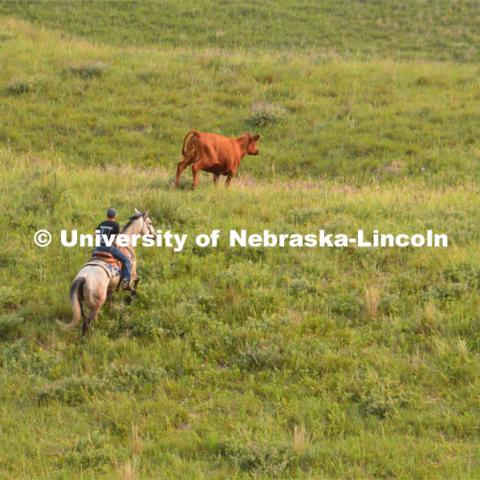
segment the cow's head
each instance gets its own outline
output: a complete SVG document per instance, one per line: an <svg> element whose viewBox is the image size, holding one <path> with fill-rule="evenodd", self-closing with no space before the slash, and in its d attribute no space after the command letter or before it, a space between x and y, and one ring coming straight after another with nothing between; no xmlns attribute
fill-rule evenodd
<svg viewBox="0 0 480 480"><path fill-rule="evenodd" d="M259 134L251 135L253 134L248 133L244 135L247 137L246 154L249 155L257 155L259 154L259 150L257 146L257 141L259 140L260 136Z"/></svg>

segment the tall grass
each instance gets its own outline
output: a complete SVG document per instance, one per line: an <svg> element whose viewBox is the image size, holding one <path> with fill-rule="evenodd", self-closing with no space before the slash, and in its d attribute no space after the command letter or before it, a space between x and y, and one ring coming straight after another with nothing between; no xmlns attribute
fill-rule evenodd
<svg viewBox="0 0 480 480"><path fill-rule="evenodd" d="M259 177L294 178L336 178L361 185L376 182L396 182L408 178L424 178L437 184L450 184L479 178L479 145L477 133L477 66L448 63L400 62L389 60L370 61L329 59L317 52L306 53L293 51L264 53L232 52L210 48L201 50L185 49L120 48L93 44L35 28L18 20L0 19L0 29L9 33L0 50L0 60L4 66L0 72L0 140L15 150L42 153L52 150L58 151L73 164L94 165L129 164L175 168L185 133L192 128L232 135L254 130L261 134L261 156L244 160L241 171Z"/></svg>
<svg viewBox="0 0 480 480"><path fill-rule="evenodd" d="M336 182L284 182L238 181L230 191L214 188L205 176L197 192L171 190L171 171L125 166L109 168L76 166L51 153L48 157L22 156L4 149L0 154L2 168L0 225L4 234L0 275L1 442L0 471L4 478L45 478L53 475L116 478L251 478L371 477L464 478L478 473L476 421L479 347L477 325L479 271L477 186L473 184L435 189L418 180L384 188L366 186L358 189ZM58 329L54 320L69 321L68 287L74 275L89 256L88 250L60 248L57 235L60 228L75 228L88 233L99 223L106 205L116 205L124 222L136 207L149 210L157 228L193 234L218 228L225 234L230 228L246 228L250 231L309 232L321 229L351 233L357 229L413 233L429 228L449 234L449 249L231 249L223 236L218 248L198 249L190 240L184 252L176 254L167 249L139 248L140 294L137 302L126 306L121 297L100 315L91 339L79 343L79 331L66 334ZM55 238L46 250L33 246L32 235L38 228L50 228Z"/></svg>
<svg viewBox="0 0 480 480"><path fill-rule="evenodd" d="M52 2L43 0L16 2L0 0L0 14L13 15L47 27L69 32L105 43L127 46L136 45L154 45L167 47L246 49L254 56L258 51L291 49L295 51L316 50L331 56L359 58L385 57L399 59L416 59L479 62L478 52L480 11L477 3L469 0L446 0L431 2L419 0L350 0L346 1L326 0L319 2L308 0L221 1L209 0L163 0L151 2L86 0L79 2Z"/></svg>
<svg viewBox="0 0 480 480"><path fill-rule="evenodd" d="M112 479L201 478L476 478L480 477L478 420L479 354L478 316L480 275L479 233L478 52L478 7L473 2L294 2L202 2L0 2L0 228L3 233L0 261L0 479L101 478ZM109 206L117 207L122 224L136 208L149 209L156 228L190 235L185 250L179 254L165 248L139 248L139 297L128 306L121 295L101 312L91 337L80 343L79 332L62 332L55 322L71 319L67 295L71 280L90 255L88 249L59 247L60 228L92 232ZM205 174L197 191L170 188L183 137L191 127L231 135L254 129L261 133L261 156L245 159L231 190L215 189ZM357 230L412 234L430 229L449 234L448 249L373 249L229 248L226 238L228 230L245 228L250 232L313 233L320 229L351 234ZM199 248L191 241L195 234L219 228L223 234L218 248ZM53 244L43 250L33 245L33 232L44 227L54 234Z"/></svg>

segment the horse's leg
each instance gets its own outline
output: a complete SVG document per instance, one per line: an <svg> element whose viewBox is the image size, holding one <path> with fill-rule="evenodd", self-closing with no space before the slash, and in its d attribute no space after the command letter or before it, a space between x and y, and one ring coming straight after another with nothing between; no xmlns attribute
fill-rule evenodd
<svg viewBox="0 0 480 480"><path fill-rule="evenodd" d="M112 306L113 291L109 289L107 292L107 298L106 296L107 306L110 310Z"/></svg>
<svg viewBox="0 0 480 480"><path fill-rule="evenodd" d="M126 302L129 306L130 305L137 295L137 286L139 282L139 278L136 278L134 281L132 289L130 293L130 296L126 298Z"/></svg>
<svg viewBox="0 0 480 480"><path fill-rule="evenodd" d="M133 287L133 291L132 289L131 295L132 299L136 297L137 295L137 287L139 282L139 278L137 277L134 282Z"/></svg>
<svg viewBox="0 0 480 480"><path fill-rule="evenodd" d="M84 338L88 332L89 327L87 323L87 319L85 318L84 317L82 324L82 338Z"/></svg>
<svg viewBox="0 0 480 480"><path fill-rule="evenodd" d="M95 319L97 317L98 313L105 302L107 298L108 292L108 284L99 287L95 292L91 292L88 301L89 310L88 315L84 319L82 327L82 338L89 332L91 324Z"/></svg>
<svg viewBox="0 0 480 480"><path fill-rule="evenodd" d="M82 337L83 337L90 332L90 325L95 319L98 313L98 309L94 308L89 313L86 318L85 317L83 322L82 329Z"/></svg>
<svg viewBox="0 0 480 480"><path fill-rule="evenodd" d="M214 174L213 179L214 185L217 186L218 184L218 182L220 175L216 174Z"/></svg>

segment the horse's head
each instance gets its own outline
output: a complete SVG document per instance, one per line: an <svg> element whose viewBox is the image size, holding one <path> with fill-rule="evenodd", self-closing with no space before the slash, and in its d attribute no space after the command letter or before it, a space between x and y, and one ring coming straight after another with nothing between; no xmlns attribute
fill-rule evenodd
<svg viewBox="0 0 480 480"><path fill-rule="evenodd" d="M129 220L122 231L122 233L130 234L145 235L151 235L156 238L156 233L149 215L149 211L142 212L136 208L134 213L129 219Z"/></svg>
<svg viewBox="0 0 480 480"><path fill-rule="evenodd" d="M142 212L137 209L135 209L135 215L139 217L137 218L143 220L143 224L141 225L141 229L139 233L142 235L151 235L154 237L156 236L156 232L153 226L153 224L149 216L149 211Z"/></svg>

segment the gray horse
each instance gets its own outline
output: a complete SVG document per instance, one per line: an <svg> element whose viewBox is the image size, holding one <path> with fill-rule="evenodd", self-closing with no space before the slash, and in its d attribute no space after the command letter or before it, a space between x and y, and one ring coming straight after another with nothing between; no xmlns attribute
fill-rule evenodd
<svg viewBox="0 0 480 480"><path fill-rule="evenodd" d="M70 300L73 311L73 316L72 321L68 324L61 323L62 327L68 329L75 328L83 318L82 335L85 335L89 330L91 324L97 316L100 309L108 298L109 300L113 292L118 286L120 279L120 275L113 275L107 265L100 261L93 261L87 262L77 274L70 288ZM142 213L135 208L135 213L130 219L123 229L121 233L128 236L149 234L155 236L155 231L147 212ZM135 252L132 246L120 248L130 258L132 266L131 278L133 283L132 299L135 294L139 279L137 273ZM85 315L84 306L89 310Z"/></svg>

